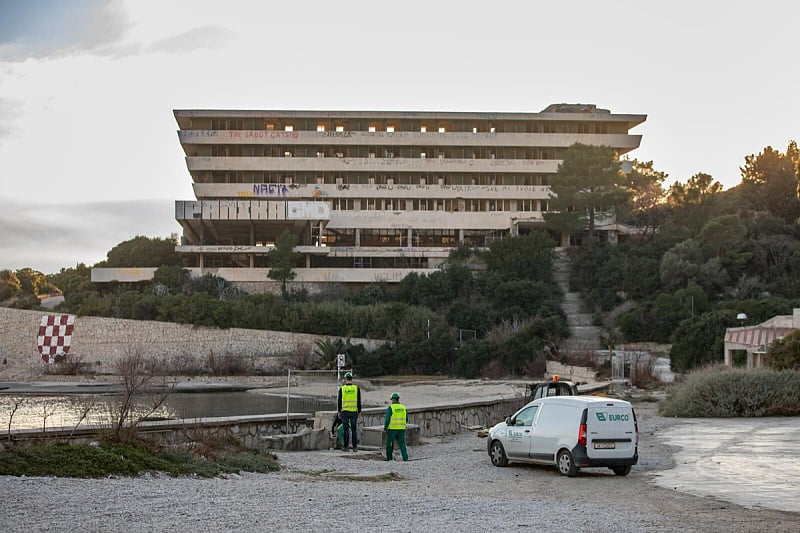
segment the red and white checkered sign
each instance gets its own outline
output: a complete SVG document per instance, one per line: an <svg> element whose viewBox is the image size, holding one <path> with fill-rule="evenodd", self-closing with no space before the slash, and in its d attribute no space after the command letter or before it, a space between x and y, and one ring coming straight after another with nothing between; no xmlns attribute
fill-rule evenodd
<svg viewBox="0 0 800 533"><path fill-rule="evenodd" d="M38 349L45 363L54 363L57 359L66 355L70 349L75 319L75 315L44 315L41 320L37 342Z"/></svg>

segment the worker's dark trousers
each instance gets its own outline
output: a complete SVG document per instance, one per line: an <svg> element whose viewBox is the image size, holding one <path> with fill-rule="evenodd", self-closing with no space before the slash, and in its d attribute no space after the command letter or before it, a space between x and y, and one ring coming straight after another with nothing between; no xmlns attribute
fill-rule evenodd
<svg viewBox="0 0 800 533"><path fill-rule="evenodd" d="M344 449L348 448L350 441L350 435L352 431L352 447L357 449L358 443L357 418L358 412L342 411L342 419L344 431L343 432L343 439Z"/></svg>
<svg viewBox="0 0 800 533"><path fill-rule="evenodd" d="M394 446L394 442L396 439L404 462L408 460L408 455L405 440L405 430L394 430L390 429L387 430L386 443L386 460L388 461L392 460Z"/></svg>

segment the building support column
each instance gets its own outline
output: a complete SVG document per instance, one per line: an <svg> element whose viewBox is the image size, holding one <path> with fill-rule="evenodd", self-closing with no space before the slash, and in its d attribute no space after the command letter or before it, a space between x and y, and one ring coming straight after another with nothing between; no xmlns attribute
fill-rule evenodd
<svg viewBox="0 0 800 533"><path fill-rule="evenodd" d="M413 229L409 228L407 231L407 248L412 248L413 246Z"/></svg>
<svg viewBox="0 0 800 533"><path fill-rule="evenodd" d="M355 245L356 247L360 247L360 230L358 227L355 231Z"/></svg>
<svg viewBox="0 0 800 533"><path fill-rule="evenodd" d="M570 242L570 234L566 231L562 231L561 234L561 247L564 248L569 248Z"/></svg>
<svg viewBox="0 0 800 533"><path fill-rule="evenodd" d="M462 244L464 243L464 229L462 228L460 229L459 230L459 243Z"/></svg>

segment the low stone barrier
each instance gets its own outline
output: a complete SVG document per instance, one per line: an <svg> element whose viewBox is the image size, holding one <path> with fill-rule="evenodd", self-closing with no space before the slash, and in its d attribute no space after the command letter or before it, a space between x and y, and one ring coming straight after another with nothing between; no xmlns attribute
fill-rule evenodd
<svg viewBox="0 0 800 533"><path fill-rule="evenodd" d="M328 431L321 429L313 429L306 427L300 429L297 433L291 434L262 436L259 442L259 447L263 449L287 451L324 450L331 448L333 442L333 438Z"/></svg>
<svg viewBox="0 0 800 533"><path fill-rule="evenodd" d="M380 426L369 426L362 429L359 446L385 448L386 444L386 434L382 425ZM412 446L418 444L420 439L420 428L415 424L406 424L405 441L408 446Z"/></svg>
<svg viewBox="0 0 800 533"><path fill-rule="evenodd" d="M220 439L235 438L248 448L283 450L327 449L333 441L330 432L334 411L319 411L311 419L309 413L301 413L202 418L175 420L143 421L138 424L138 432L143 439L162 445L171 445ZM489 427L509 416L525 403L524 398L498 399L428 406L407 407L409 425L415 428L415 443L421 438L460 433L471 426ZM96 439L101 433L111 431L108 426L79 426L78 428L66 427L43 430L13 430L0 435L0 445L13 446L45 440L78 443L84 443ZM365 429L378 428L382 434L385 412L385 408L363 409L359 419L359 429L364 436Z"/></svg>
<svg viewBox="0 0 800 533"><path fill-rule="evenodd" d="M597 372L590 368L572 365L567 365L554 361L546 361L546 367L545 378L549 380L552 376L557 375L563 380L575 382L593 382L597 381Z"/></svg>
<svg viewBox="0 0 800 533"><path fill-rule="evenodd" d="M172 445L191 442L200 442L217 439L235 438L245 446L251 448L265 448L264 437L282 435L290 434L298 434L304 430L309 431L310 421L308 413L287 414L253 415L230 417L214 417L176 420L142 421L137 426L139 436L145 440L163 445ZM0 433L0 445L22 445L43 441L85 443L94 440L100 435L111 431L110 426L80 426L76 428L70 427L48 427L46 431L26 429Z"/></svg>
<svg viewBox="0 0 800 533"><path fill-rule="evenodd" d="M411 407L406 404L408 423L419 426L421 437L429 437L459 433L471 426L478 426L489 427L503 420L521 407L526 402L523 397L508 399L495 399L424 406ZM386 409L382 408L364 408L359 416L359 427L379 426L383 427ZM314 428L321 428L330 431L335 411L318 411L314 417Z"/></svg>

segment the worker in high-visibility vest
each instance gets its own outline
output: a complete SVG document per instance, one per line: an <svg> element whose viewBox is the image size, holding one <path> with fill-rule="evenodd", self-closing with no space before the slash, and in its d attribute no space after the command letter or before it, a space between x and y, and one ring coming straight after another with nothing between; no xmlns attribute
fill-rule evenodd
<svg viewBox="0 0 800 533"><path fill-rule="evenodd" d="M346 372L344 376L346 382L339 389L338 394L337 405L338 411L341 416L343 425L343 449L347 451L350 441L350 435L352 432L352 451L357 453L358 442L357 421L358 415L361 410L361 396L359 387L352 383L352 372Z"/></svg>
<svg viewBox="0 0 800 533"><path fill-rule="evenodd" d="M407 414L405 405L399 403L399 396L396 392L391 395L391 403L386 410L384 428L386 435L386 460L389 461L393 458L394 442L396 439L404 462L409 460L405 441L405 434L407 419Z"/></svg>

